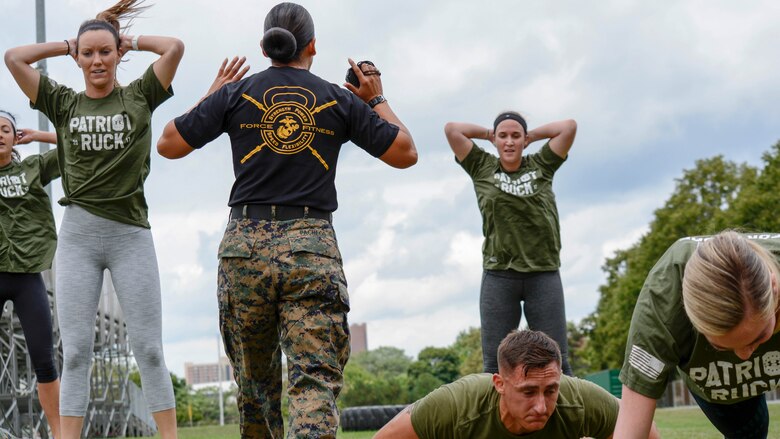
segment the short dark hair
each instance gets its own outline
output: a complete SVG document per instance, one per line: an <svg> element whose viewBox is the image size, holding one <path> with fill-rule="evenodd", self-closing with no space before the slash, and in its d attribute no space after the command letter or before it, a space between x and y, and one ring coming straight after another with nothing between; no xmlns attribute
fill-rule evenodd
<svg viewBox="0 0 780 439"><path fill-rule="evenodd" d="M267 15L264 22L264 33L261 45L267 56L276 61L287 63L297 60L304 49L314 37L314 25L312 17L304 7L295 3L285 2L274 6Z"/></svg>
<svg viewBox="0 0 780 439"><path fill-rule="evenodd" d="M560 367L562 363L562 359L559 346L554 340L542 332L530 330L515 331L511 332L503 339L498 348L498 357L499 370L510 372L522 365L525 375L531 369L542 369L554 362Z"/></svg>

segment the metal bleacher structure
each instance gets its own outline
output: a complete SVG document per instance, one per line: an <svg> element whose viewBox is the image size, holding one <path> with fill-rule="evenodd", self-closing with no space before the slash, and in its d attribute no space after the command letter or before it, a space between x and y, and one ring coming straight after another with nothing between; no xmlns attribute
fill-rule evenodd
<svg viewBox="0 0 780 439"><path fill-rule="evenodd" d="M84 422L84 434L88 437L124 437L151 436L156 432L156 426L150 414L140 388L129 378L134 364L123 317L111 281L110 273L106 270L96 319L90 400ZM35 376L28 356L26 344L20 323L12 309L12 302L6 302L0 317L0 428L17 437L50 439L51 435L37 397ZM52 311L55 351L58 370L62 369L62 348L55 309L56 305L52 287L53 271L46 271L44 275Z"/></svg>

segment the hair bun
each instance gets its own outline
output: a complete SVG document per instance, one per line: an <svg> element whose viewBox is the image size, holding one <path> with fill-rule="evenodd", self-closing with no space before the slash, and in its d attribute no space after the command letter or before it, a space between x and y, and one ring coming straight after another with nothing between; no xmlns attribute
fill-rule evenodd
<svg viewBox="0 0 780 439"><path fill-rule="evenodd" d="M293 59L297 51L297 42L295 37L289 30L279 27L272 27L265 32L262 41L262 47L266 54L272 59L284 62Z"/></svg>

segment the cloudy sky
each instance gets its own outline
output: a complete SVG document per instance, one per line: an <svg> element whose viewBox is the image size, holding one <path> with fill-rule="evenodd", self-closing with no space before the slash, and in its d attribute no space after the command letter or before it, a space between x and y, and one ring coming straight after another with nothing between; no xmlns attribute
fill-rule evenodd
<svg viewBox="0 0 780 439"><path fill-rule="evenodd" d="M453 0L375 2L303 1L315 20L318 53L311 71L327 80L342 84L348 57L373 60L381 69L386 98L414 135L420 162L409 170L394 170L348 143L343 150L336 178L340 206L334 217L351 295L350 322L367 322L369 347L396 346L415 356L422 347L451 345L458 332L479 324L477 303L481 271L481 222L470 180L455 163L442 131L446 121L466 121L489 125L500 110L517 109L526 115L531 127L562 118L576 118L579 128L574 146L555 183L562 228L562 271L568 320L578 321L596 308L604 258L636 241L674 186L674 179L700 159L722 154L729 160L760 165L760 155L780 138L780 53L780 3L773 1L732 2L728 1L475 1ZM154 154L146 188L163 286L164 340L169 369L182 376L184 361L210 362L217 356L216 250L227 220L227 198L233 180L228 140L225 136L181 161L168 161ZM175 96L154 113L154 130L159 135L164 124L193 105L207 88L224 56L246 55L254 73L269 66L258 47L264 16L275 3L255 0L160 0L132 27L131 34L173 35L184 41L187 49L173 85ZM80 23L111 4L111 0L59 0L47 2L47 37L51 42L73 37ZM32 0L4 0L0 49L35 42L35 12ZM0 68L0 107L18 115L22 126L37 126L37 117L5 68ZM71 58L49 59L49 74L59 82L83 91L83 77ZM156 57L147 53L131 53L117 76L125 84L138 77ZM63 208L54 208L59 223ZM55 198L63 193L55 183ZM22 152L38 151L32 144Z"/></svg>

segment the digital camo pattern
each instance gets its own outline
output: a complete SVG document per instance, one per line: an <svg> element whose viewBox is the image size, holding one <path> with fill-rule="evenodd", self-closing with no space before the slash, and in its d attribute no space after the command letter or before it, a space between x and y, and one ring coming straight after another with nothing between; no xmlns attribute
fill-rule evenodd
<svg viewBox="0 0 780 439"><path fill-rule="evenodd" d="M325 220L305 219L289 221L258 221L244 219L230 221L219 249L218 299L221 331L239 389L238 401L242 438L283 438L283 422L281 412L281 352L287 356L288 372L289 420L288 438L335 438L339 420L336 399L343 385L343 370L349 355L349 333L346 315L349 307L346 283L334 232L330 224Z"/></svg>

